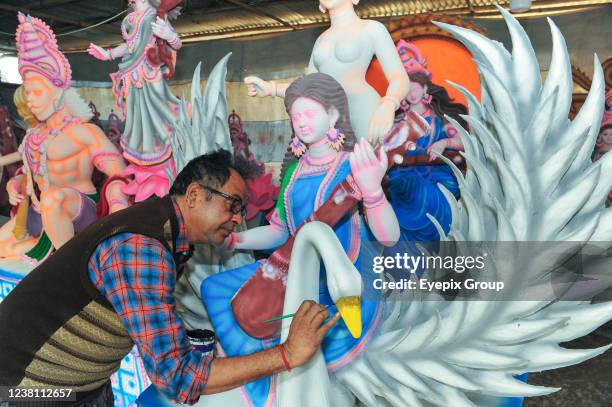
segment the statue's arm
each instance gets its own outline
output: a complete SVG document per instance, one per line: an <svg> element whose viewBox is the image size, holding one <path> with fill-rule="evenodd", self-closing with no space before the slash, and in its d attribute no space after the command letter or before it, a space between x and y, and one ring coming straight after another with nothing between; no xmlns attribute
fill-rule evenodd
<svg viewBox="0 0 612 407"><path fill-rule="evenodd" d="M75 126L73 131L78 141L85 145L89 152L92 161L92 165L109 177L116 176L120 176L125 169L125 162L121 154L103 132L100 128L90 123L86 123L81 125ZM121 192L121 187L126 183L121 180L116 180L109 183L106 188L106 198L109 202L110 212L115 212L128 206L128 200L126 195Z"/></svg>
<svg viewBox="0 0 612 407"><path fill-rule="evenodd" d="M392 38L384 25L375 21L371 21L368 27L371 33L371 37L373 41L375 55L379 61L389 85L385 96L382 102L383 104L387 99L396 102L396 108L399 107L399 103L407 96L409 89L410 82Z"/></svg>
<svg viewBox="0 0 612 407"><path fill-rule="evenodd" d="M109 48L109 56L112 55L112 59L117 59L122 57L126 54L128 53L128 45L125 43L121 43L121 44L113 48Z"/></svg>
<svg viewBox="0 0 612 407"><path fill-rule="evenodd" d="M286 242L289 237L289 232L287 226L278 218L276 210L269 225L257 227L240 233L233 233L231 245L237 249L263 250L277 248Z"/></svg>

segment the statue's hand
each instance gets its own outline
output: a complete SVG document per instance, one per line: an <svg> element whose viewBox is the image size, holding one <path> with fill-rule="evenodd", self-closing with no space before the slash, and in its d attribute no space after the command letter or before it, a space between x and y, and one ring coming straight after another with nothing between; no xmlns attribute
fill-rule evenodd
<svg viewBox="0 0 612 407"><path fill-rule="evenodd" d="M12 206L15 206L22 202L25 198L25 196L21 190L19 182L13 178L7 182L6 190L7 190L9 201Z"/></svg>
<svg viewBox="0 0 612 407"><path fill-rule="evenodd" d="M340 315L339 312L326 322L324 322L329 315L327 309L321 305L309 300L302 303L293 318L287 339L282 345L287 353L287 359L291 368L303 365L311 359L318 349L325 335L339 319Z"/></svg>
<svg viewBox="0 0 612 407"><path fill-rule="evenodd" d="M360 142L355 145L354 150L349 157L350 166L352 175L360 190L364 198L373 197L381 192L381 183L388 166L388 161L384 148L380 148L379 157L377 158L370 144L363 138Z"/></svg>
<svg viewBox="0 0 612 407"><path fill-rule="evenodd" d="M172 41L177 34L173 29L168 22L158 16L155 21L151 23L153 33L157 37L162 39L166 41Z"/></svg>
<svg viewBox="0 0 612 407"><path fill-rule="evenodd" d="M90 44L87 50L88 53L97 59L104 61L106 61L110 60L110 56L108 50L106 50L97 45L90 43Z"/></svg>
<svg viewBox="0 0 612 407"><path fill-rule="evenodd" d="M384 137L389 133L393 125L395 113L395 104L389 100L383 99L382 103L379 106L372 116L369 128L368 139L372 145L383 141Z"/></svg>
<svg viewBox="0 0 612 407"><path fill-rule="evenodd" d="M247 94L252 97L261 97L272 96L273 90L273 84L258 77L254 76L249 76L244 79L248 91Z"/></svg>
<svg viewBox="0 0 612 407"><path fill-rule="evenodd" d="M428 160L431 161L435 160L437 157L434 153L442 154L445 150L447 147L447 139L443 139L437 141L431 145L427 148L427 151L429 155Z"/></svg>

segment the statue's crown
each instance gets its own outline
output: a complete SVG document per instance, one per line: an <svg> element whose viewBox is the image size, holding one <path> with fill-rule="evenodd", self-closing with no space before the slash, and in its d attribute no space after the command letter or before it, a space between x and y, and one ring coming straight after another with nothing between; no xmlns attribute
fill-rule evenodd
<svg viewBox="0 0 612 407"><path fill-rule="evenodd" d="M427 68L427 61L422 56L417 46L402 39L400 39L396 46L402 62L407 73L421 72L427 75L431 80L432 73Z"/></svg>
<svg viewBox="0 0 612 407"><path fill-rule="evenodd" d="M68 89L71 84L71 67L66 57L59 51L56 38L51 28L38 18L27 16L19 12L18 15L19 24L16 33L16 43L18 54L18 68L22 78L26 72L31 71L38 73L42 75L51 81L53 85L63 89Z"/></svg>

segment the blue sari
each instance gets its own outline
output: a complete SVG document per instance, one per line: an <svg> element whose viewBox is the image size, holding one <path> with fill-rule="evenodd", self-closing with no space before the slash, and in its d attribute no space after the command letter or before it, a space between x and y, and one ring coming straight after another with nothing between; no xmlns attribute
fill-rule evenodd
<svg viewBox="0 0 612 407"><path fill-rule="evenodd" d="M405 242L423 241L428 242L438 241L440 237L432 222L427 218L426 213L431 214L440 224L445 232L449 231L451 223L451 213L449 204L437 185L439 183L443 185L457 198L459 197L459 189L458 184L449 166L445 165L421 165L417 166L393 168L389 173L389 189L390 201L398 219L401 229L400 243ZM431 115L425 118L431 128L430 134L421 136L417 141L417 149L406 153L406 155L413 155L426 154L429 146L437 141L449 138L444 129L442 121L438 116Z"/></svg>

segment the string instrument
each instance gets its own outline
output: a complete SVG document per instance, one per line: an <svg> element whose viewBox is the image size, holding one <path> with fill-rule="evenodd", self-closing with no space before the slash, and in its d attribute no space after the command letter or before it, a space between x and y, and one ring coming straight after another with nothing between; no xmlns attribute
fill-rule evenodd
<svg viewBox="0 0 612 407"><path fill-rule="evenodd" d="M27 235L27 220L29 205L29 198L27 195L24 200L19 203L16 214L15 219L15 223L12 232L14 237L18 240L24 239ZM28 179L26 174L23 174L22 180L20 184L20 191L26 191Z"/></svg>
<svg viewBox="0 0 612 407"><path fill-rule="evenodd" d="M327 224L332 227L338 223L347 213L353 209L362 198L361 192L350 173L346 179L334 188L326 201L298 227L296 233L292 236L266 260L262 260L256 271L235 294L231 301L232 310L238 324L246 333L255 338L266 339L276 336L280 332L281 320L266 323L265 321L282 314L284 301L285 283L289 268L289 263L295 237L303 225L311 221L319 221ZM414 149L416 140L422 135L428 132L429 126L421 116L413 112L409 112L402 121L396 124L375 151L376 157L383 146L388 159L388 169L395 165L395 156L404 157L405 152Z"/></svg>

